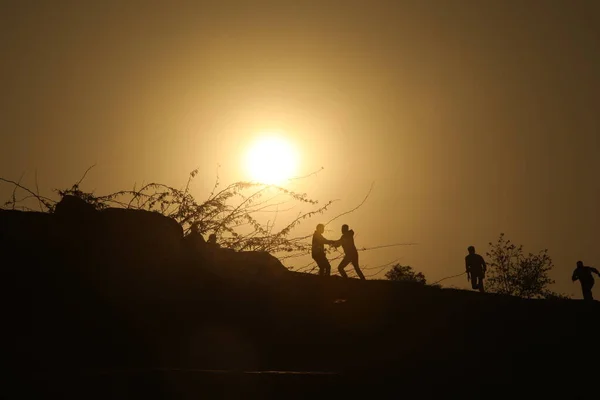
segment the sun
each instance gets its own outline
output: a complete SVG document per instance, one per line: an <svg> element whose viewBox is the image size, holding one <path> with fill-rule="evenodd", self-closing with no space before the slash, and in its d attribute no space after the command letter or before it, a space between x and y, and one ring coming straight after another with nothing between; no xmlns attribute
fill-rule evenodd
<svg viewBox="0 0 600 400"><path fill-rule="evenodd" d="M245 161L245 168L251 179L255 181L267 184L280 184L296 175L298 159L297 151L291 142L282 136L276 135L265 135L254 142L248 150Z"/></svg>

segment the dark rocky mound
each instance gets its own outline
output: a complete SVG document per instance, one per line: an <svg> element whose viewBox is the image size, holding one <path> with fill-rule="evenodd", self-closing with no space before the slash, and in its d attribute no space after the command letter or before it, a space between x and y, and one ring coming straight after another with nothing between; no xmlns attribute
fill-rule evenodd
<svg viewBox="0 0 600 400"><path fill-rule="evenodd" d="M84 276L92 280L91 284L98 285L102 282L111 286L110 293L124 295L139 290L155 290L164 294L169 285L192 284L187 278L194 279L202 275L204 282L211 275L227 275L234 278L249 275L263 277L279 276L288 271L275 257L263 252L237 252L225 249L215 249L205 245L190 247L179 224L173 220L157 213L140 210L113 208L98 210L77 197L65 196L58 204L54 214L0 210L0 235L4 254L11 256L17 264L29 263L39 274L57 274L67 272L78 279ZM200 281L194 280L193 285Z"/></svg>
<svg viewBox="0 0 600 400"><path fill-rule="evenodd" d="M173 220L153 212L112 208L99 210L75 197L67 196L57 206L54 214L8 210L0 210L0 246L3 292L8 297L5 305L9 314L5 331L12 338L11 344L22 342L23 346L11 346L15 362L47 368L58 360L86 365L118 365L134 362L129 358L148 354L143 341L153 333L149 326L167 324L180 313L187 313L191 303L201 298L194 320L200 317L207 305L204 298L209 293L224 293L224 277L233 282L274 280L288 271L276 258L265 252L237 252L225 249L213 249L206 246L191 250L187 245L181 226ZM128 348L124 353L122 345Z"/></svg>

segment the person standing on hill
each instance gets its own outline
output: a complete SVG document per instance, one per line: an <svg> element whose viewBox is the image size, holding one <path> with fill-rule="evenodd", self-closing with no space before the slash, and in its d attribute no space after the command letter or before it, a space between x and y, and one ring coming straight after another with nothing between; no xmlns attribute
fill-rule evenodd
<svg viewBox="0 0 600 400"><path fill-rule="evenodd" d="M196 252L201 252L206 247L206 242L204 238L201 233L201 227L200 222L194 222L191 226L188 235L184 237L185 243L189 250Z"/></svg>
<svg viewBox="0 0 600 400"><path fill-rule="evenodd" d="M313 261L314 259L319 268L319 276L330 276L331 266L326 256L324 246L326 244L334 245L335 241L327 239L323 237L324 229L324 224L318 224L312 238L312 246L311 250Z"/></svg>
<svg viewBox="0 0 600 400"><path fill-rule="evenodd" d="M487 267L486 263L482 256L475 253L475 246L469 246L468 249L469 254L465 258L466 269L467 277L470 281L473 289L479 289L479 291L483 293L485 291L483 282L485 274Z"/></svg>
<svg viewBox="0 0 600 400"><path fill-rule="evenodd" d="M358 255L358 251L355 245L354 240L354 231L349 229L348 225L344 224L342 227L342 235L340 239L334 243L336 247L341 245L344 251L345 255L338 267L338 270L341 276L347 278L347 275L344 269L351 262L357 274L362 281L366 279L359 266Z"/></svg>
<svg viewBox="0 0 600 400"><path fill-rule="evenodd" d="M215 233L213 233L209 235L209 239L207 240L207 244L210 248L215 249L217 249L221 247L217 241L217 238Z"/></svg>
<svg viewBox="0 0 600 400"><path fill-rule="evenodd" d="M592 273L594 273L600 276L599 272L596 268L585 266L582 261L578 261L577 266L573 273L572 278L573 282L579 279L581 286L584 300L593 301L592 288L595 282Z"/></svg>

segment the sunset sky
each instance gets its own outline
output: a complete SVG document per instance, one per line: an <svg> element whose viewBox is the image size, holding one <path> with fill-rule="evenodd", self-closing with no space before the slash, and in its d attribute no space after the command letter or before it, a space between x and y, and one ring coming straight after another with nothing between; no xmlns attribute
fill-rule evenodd
<svg viewBox="0 0 600 400"><path fill-rule="evenodd" d="M362 208L330 225L324 236L337 239L342 222L355 230L357 247L403 242L419 243L411 247L394 247L361 253L361 261L368 269L398 258L433 281L463 272L467 245L474 245L482 255L501 232L530 251L547 248L555 263L553 289L581 299L580 287L569 278L577 260L600 268L599 202L600 140L600 5L593 1L447 1L263 1L220 1L187 2L40 2L4 1L0 13L0 176L33 186L35 171L43 194L73 184L91 164L96 164L83 187L103 194L153 180L181 187L192 169L201 168L193 191L201 199L213 185L217 168L222 182L250 179L244 160L257 136L277 131L298 154L297 176L325 169L293 186L319 200L339 199L323 220L357 206L375 181L372 194ZM13 189L9 185L0 185L0 201L8 200ZM466 277L444 281L447 286L467 287ZM302 225L301 233L311 234L319 218Z"/></svg>

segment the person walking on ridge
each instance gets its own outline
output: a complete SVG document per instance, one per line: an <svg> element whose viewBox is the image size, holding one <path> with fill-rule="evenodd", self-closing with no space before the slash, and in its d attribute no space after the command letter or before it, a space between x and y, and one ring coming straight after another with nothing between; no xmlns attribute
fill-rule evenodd
<svg viewBox="0 0 600 400"><path fill-rule="evenodd" d="M323 237L324 229L324 224L318 224L312 238L312 246L311 250L313 261L314 259L319 268L319 276L329 276L331 271L331 266L326 256L325 251L324 245L327 244L333 245L335 241L327 239Z"/></svg>
<svg viewBox="0 0 600 400"><path fill-rule="evenodd" d="M221 247L217 241L217 237L215 233L213 233L209 235L209 239L207 241L207 246L208 244L210 248L217 249Z"/></svg>
<svg viewBox="0 0 600 400"><path fill-rule="evenodd" d="M475 246L469 246L468 249L469 254L465 257L466 271L468 280L470 280L473 289L479 289L480 292L485 292L483 282L485 274L487 267L486 263L482 256L475 253Z"/></svg>
<svg viewBox="0 0 600 400"><path fill-rule="evenodd" d="M585 266L582 261L578 261L577 266L573 273L572 278L573 282L579 279L581 286L584 300L593 301L592 288L595 282L592 273L594 273L600 276L600 272L596 268Z"/></svg>
<svg viewBox="0 0 600 400"><path fill-rule="evenodd" d="M342 227L342 235L340 239L334 243L336 247L340 245L342 246L345 255L338 267L338 271L342 277L346 278L348 277L344 269L351 262L357 274L361 280L366 280L365 276L360 269L359 264L358 251L355 245L354 240L354 231L349 229L348 225L344 224Z"/></svg>

